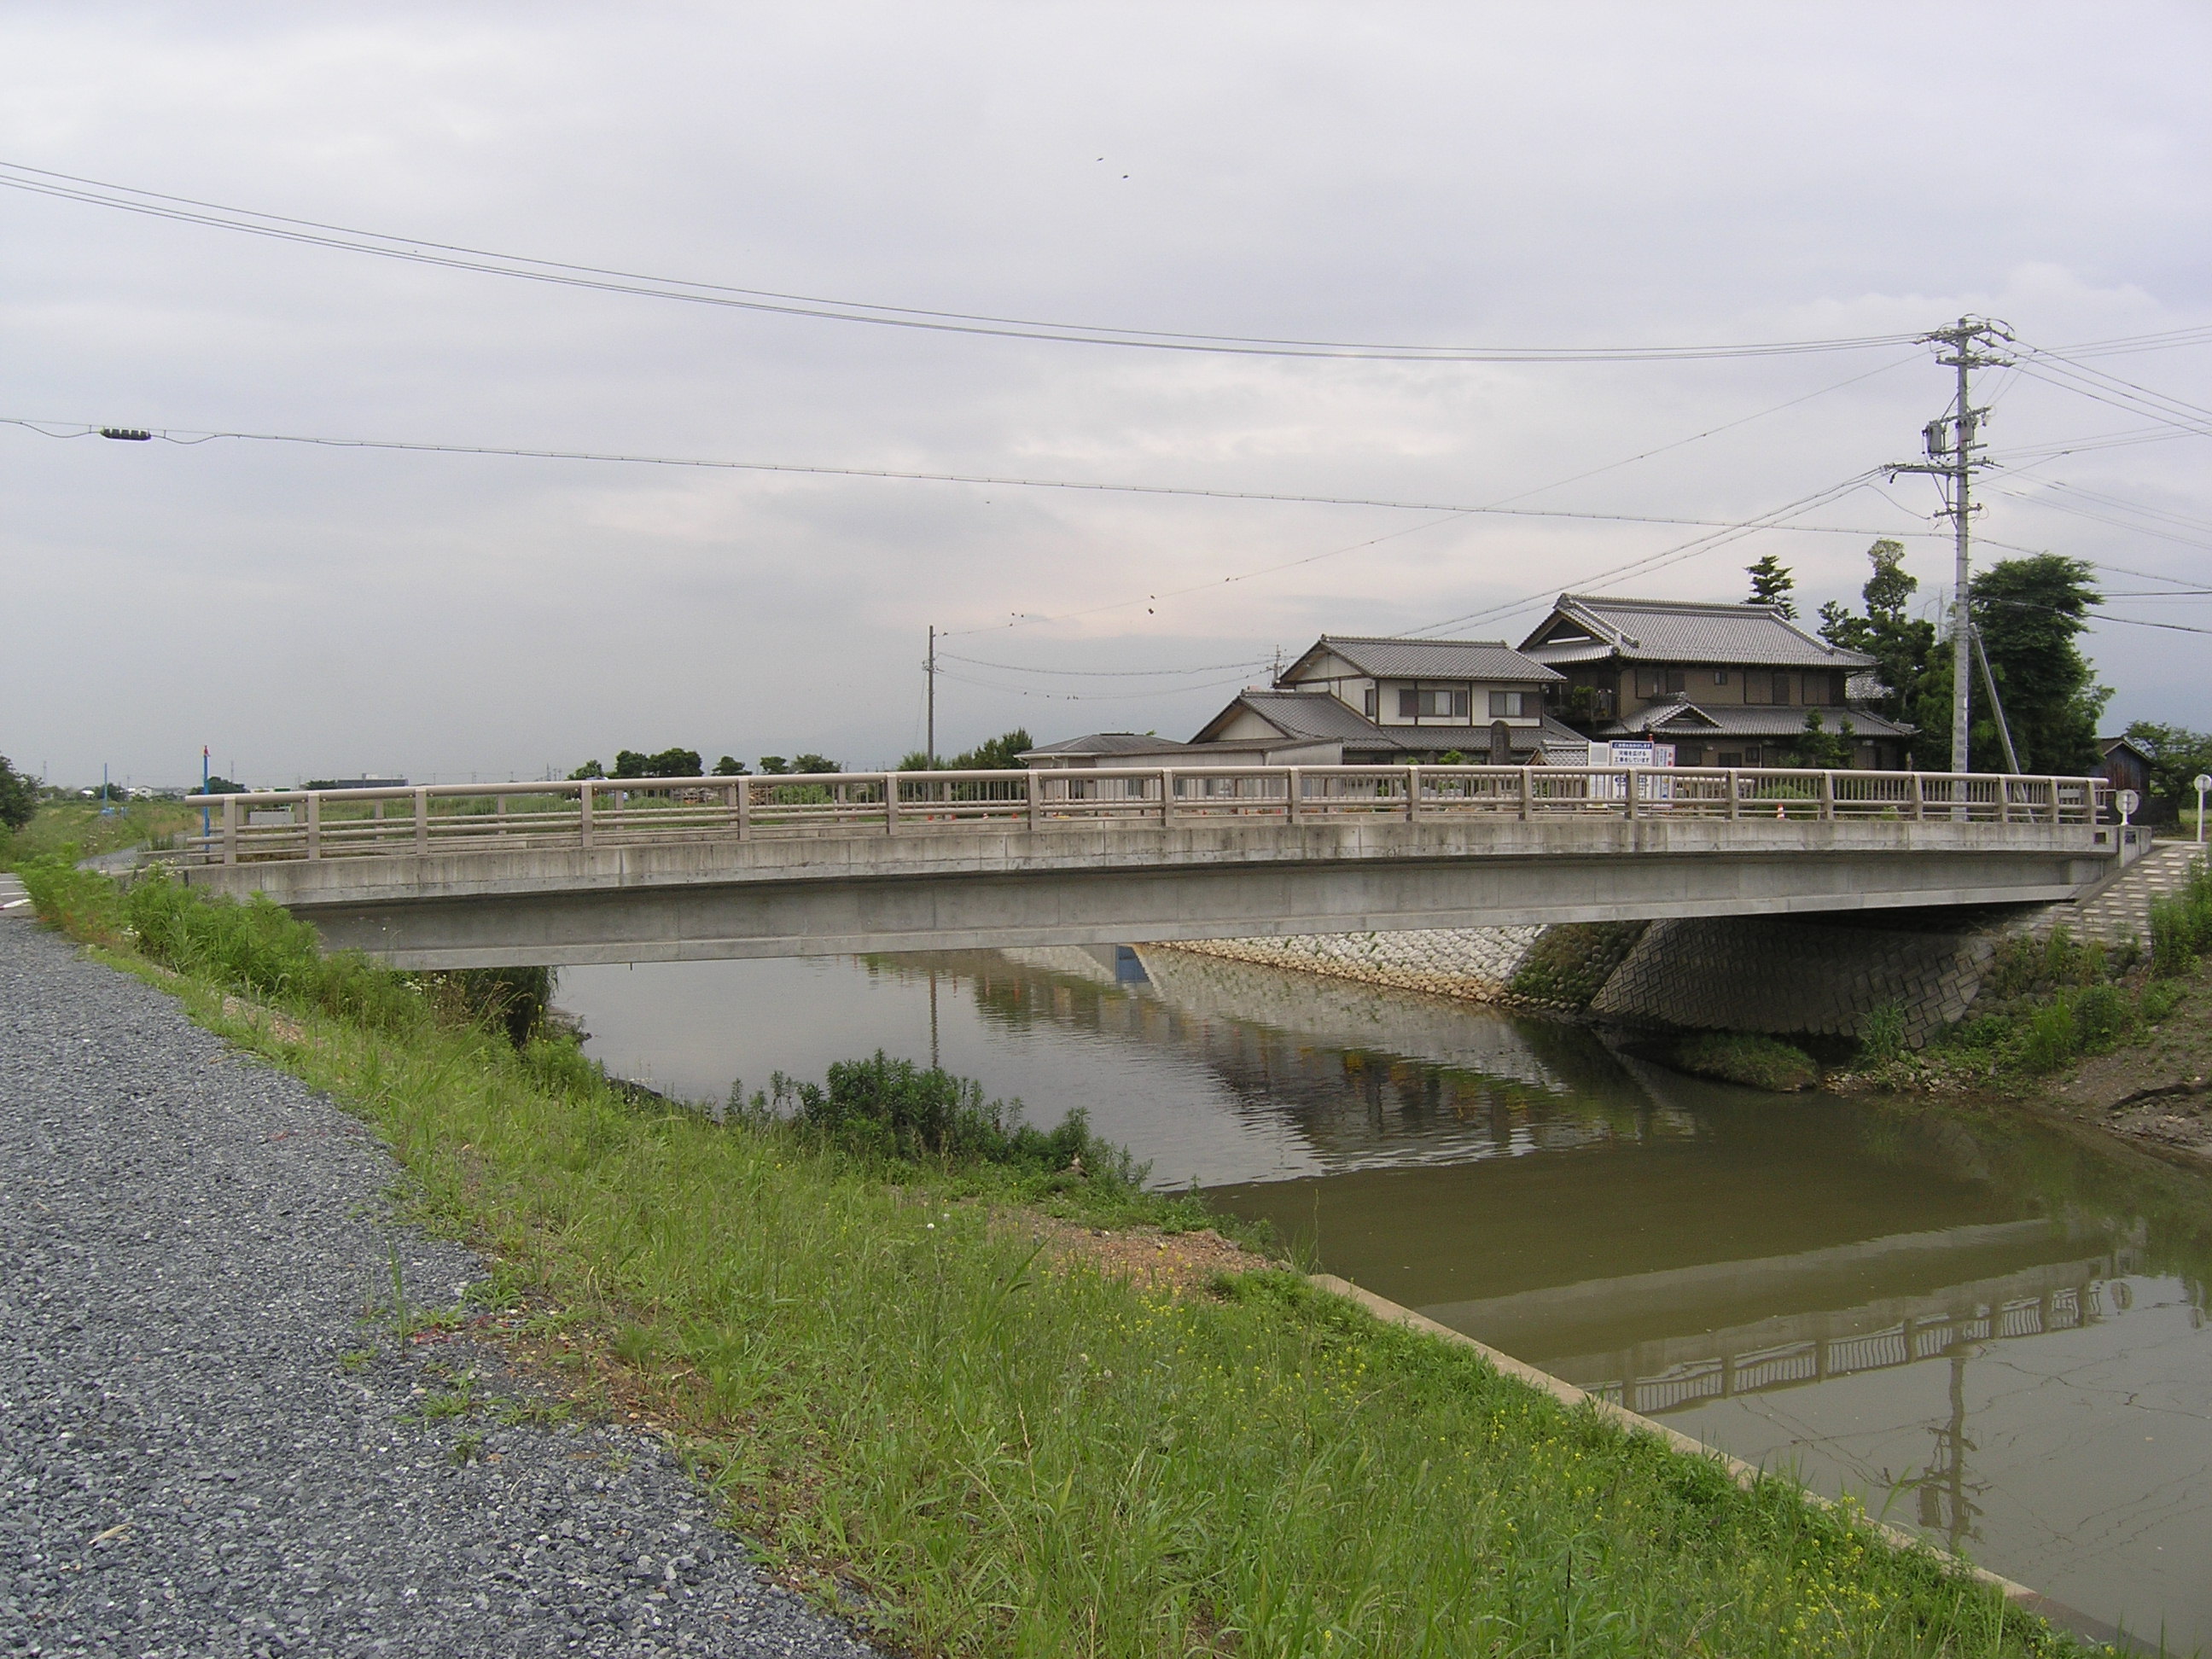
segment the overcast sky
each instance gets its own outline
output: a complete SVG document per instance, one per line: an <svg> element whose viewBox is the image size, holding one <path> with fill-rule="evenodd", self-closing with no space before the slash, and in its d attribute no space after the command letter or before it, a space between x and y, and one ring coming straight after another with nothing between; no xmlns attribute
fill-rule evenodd
<svg viewBox="0 0 2212 1659"><path fill-rule="evenodd" d="M1985 313L2043 349L2207 325L2212 17L2200 6L1146 6L474 7L6 8L0 15L0 160L264 212L592 266L892 306L1131 328L1309 339L1544 347L1714 344L1908 334ZM58 781L196 779L200 748L249 783L391 769L418 780L536 775L629 746L889 763L921 742L925 629L946 630L939 746L952 750L1018 723L1044 741L1097 729L1182 735L1317 633L1403 631L1491 611L1454 633L1518 640L1559 588L1732 600L1763 551L1795 567L1805 606L1856 595L1875 534L1900 536L1930 602L1949 579L1929 480L1879 481L1778 528L1610 582L1601 573L1682 545L1698 528L239 442L128 444L0 428L0 750ZM1911 455L1951 386L1924 346L1662 363L1418 363L1180 354L891 328L670 302L387 261L0 189L0 415L74 422L1149 484L1738 522ZM1994 473L1981 534L2099 561L2116 595L2203 580L2212 531L2211 440L2018 372L1992 373ZM2205 635L2104 622L2090 640L2118 726L2139 716L2212 726ZM2169 398L2212 405L2212 344L2083 360ZM2204 600L2115 597L2112 615L2212 629ZM2114 433L2152 439L2054 456L2052 447Z"/></svg>

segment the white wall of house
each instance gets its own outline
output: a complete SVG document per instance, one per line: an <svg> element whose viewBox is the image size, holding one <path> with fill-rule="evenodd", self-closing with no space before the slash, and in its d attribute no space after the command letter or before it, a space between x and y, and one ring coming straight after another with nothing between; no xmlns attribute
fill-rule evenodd
<svg viewBox="0 0 2212 1659"><path fill-rule="evenodd" d="M1386 726L1489 725L1502 718L1511 726L1540 726L1545 695L1541 686L1493 684L1477 681L1376 679L1352 673L1350 666L1330 653L1290 684L1303 691L1326 690L1352 708ZM1224 736L1246 735L1232 726Z"/></svg>

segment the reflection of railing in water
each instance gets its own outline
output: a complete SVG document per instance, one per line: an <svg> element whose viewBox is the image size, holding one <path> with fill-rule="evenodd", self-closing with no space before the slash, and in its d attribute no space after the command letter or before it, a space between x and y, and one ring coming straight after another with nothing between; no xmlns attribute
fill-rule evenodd
<svg viewBox="0 0 2212 1659"><path fill-rule="evenodd" d="M1644 1415L1662 1414L1718 1400L1817 1382L1948 1356L1963 1344L2014 1339L2082 1328L2101 1318L2096 1282L2088 1278L2080 1284L1978 1306L1971 1312L1911 1316L1886 1328L1854 1335L1815 1337L1680 1363L1654 1376L1619 1378L1589 1387L1589 1391ZM2105 1273L2126 1270L2115 1260L2079 1265Z"/></svg>

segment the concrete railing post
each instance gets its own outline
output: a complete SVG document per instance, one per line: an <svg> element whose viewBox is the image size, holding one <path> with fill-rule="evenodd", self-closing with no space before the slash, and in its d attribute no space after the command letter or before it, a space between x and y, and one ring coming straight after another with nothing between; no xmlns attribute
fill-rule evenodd
<svg viewBox="0 0 2212 1659"><path fill-rule="evenodd" d="M1725 785L1727 792L1727 805L1725 816L1730 821L1738 820L1741 815L1741 794L1737 771L1729 769L1725 774Z"/></svg>
<svg viewBox="0 0 2212 1659"><path fill-rule="evenodd" d="M593 817L595 800L594 782L586 779L580 784L580 845L582 850L590 851L593 845Z"/></svg>
<svg viewBox="0 0 2212 1659"><path fill-rule="evenodd" d="M1519 781L1519 819L1526 823L1532 818L1534 800L1534 768L1524 767L1520 769Z"/></svg>
<svg viewBox="0 0 2212 1659"><path fill-rule="evenodd" d="M1824 769L1820 775L1819 817L1824 821L1832 820L1835 816L1835 775L1832 770Z"/></svg>
<svg viewBox="0 0 2212 1659"><path fill-rule="evenodd" d="M749 780L741 779L734 785L734 790L737 838L742 842L750 838L750 808L751 786Z"/></svg>
<svg viewBox="0 0 2212 1659"><path fill-rule="evenodd" d="M1293 767L1286 769L1285 778L1286 800L1285 822L1294 823L1298 820L1303 798L1303 775L1300 769Z"/></svg>
<svg viewBox="0 0 2212 1659"><path fill-rule="evenodd" d="M1921 821L1924 814L1924 801L1921 775L1916 771L1910 773L1909 802L1911 811L1911 819L1916 822Z"/></svg>
<svg viewBox="0 0 2212 1659"><path fill-rule="evenodd" d="M1174 779L1171 769L1162 769L1158 774L1161 795L1161 822L1164 828L1172 824L1174 813Z"/></svg>
<svg viewBox="0 0 2212 1659"><path fill-rule="evenodd" d="M1025 773L1023 784L1027 805L1028 826L1032 833L1041 830L1044 819L1043 808L1045 795L1045 773L1040 769L1031 769Z"/></svg>
<svg viewBox="0 0 2212 1659"><path fill-rule="evenodd" d="M222 806L222 861L226 866L238 863L238 797L234 793L225 795Z"/></svg>
<svg viewBox="0 0 2212 1659"><path fill-rule="evenodd" d="M307 855L309 860L320 859L321 799L319 792L309 792L306 801Z"/></svg>
<svg viewBox="0 0 2212 1659"><path fill-rule="evenodd" d="M2055 826L2063 822L2061 801L2061 780L2055 776L2045 780L2050 807L2050 822Z"/></svg>
<svg viewBox="0 0 2212 1659"><path fill-rule="evenodd" d="M428 849L429 799L428 788L416 788L413 793L414 842L416 856L425 856Z"/></svg>
<svg viewBox="0 0 2212 1659"><path fill-rule="evenodd" d="M1626 817L1633 822L1640 817L1640 775L1632 767L1623 773Z"/></svg>
<svg viewBox="0 0 2212 1659"><path fill-rule="evenodd" d="M1409 822L1415 821L1419 816L1421 787L1419 765L1410 765L1406 769L1407 800L1407 817Z"/></svg>
<svg viewBox="0 0 2212 1659"><path fill-rule="evenodd" d="M898 774L887 773L883 775L886 836L896 836L898 832Z"/></svg>

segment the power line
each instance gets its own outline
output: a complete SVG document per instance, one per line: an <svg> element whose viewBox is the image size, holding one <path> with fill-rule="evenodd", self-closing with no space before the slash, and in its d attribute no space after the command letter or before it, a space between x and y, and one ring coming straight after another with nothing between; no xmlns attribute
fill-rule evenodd
<svg viewBox="0 0 2212 1659"><path fill-rule="evenodd" d="M1584 591L1650 572L1731 544L1762 529L1800 527L1784 522L1793 514L1808 511L1865 485L1875 475L1871 471L1763 514L1618 566L1575 577L1510 600L1406 630L1413 635L1503 617L1541 602L1558 591Z"/></svg>
<svg viewBox="0 0 2212 1659"><path fill-rule="evenodd" d="M1231 670L1246 671L1266 665L1271 659L1259 658L1229 663L1194 666L1188 668L1103 671L1038 666L996 663L940 651L939 659L993 670L1040 675L1089 678L1158 678L1195 675Z"/></svg>
<svg viewBox="0 0 2212 1659"><path fill-rule="evenodd" d="M0 185L21 191L161 219L394 260L563 286L758 313L943 332L1170 351L1278 357L1348 358L1371 361L1518 363L1628 362L1705 361L1850 351L1908 343L1917 337L1908 334L1693 346L1498 347L1312 340L1068 323L823 297L540 258L269 213L0 161Z"/></svg>
<svg viewBox="0 0 2212 1659"><path fill-rule="evenodd" d="M0 417L0 425L13 425L58 440L125 433L190 447L221 440L415 453L434 453L916 482L1259 502L1385 508L1394 510L1684 526L1726 527L1727 521L1676 516L1275 492L773 462L395 440L337 438L306 434L178 429L103 428L95 424L17 417ZM1803 526L1826 533L1875 534L1856 526Z"/></svg>

